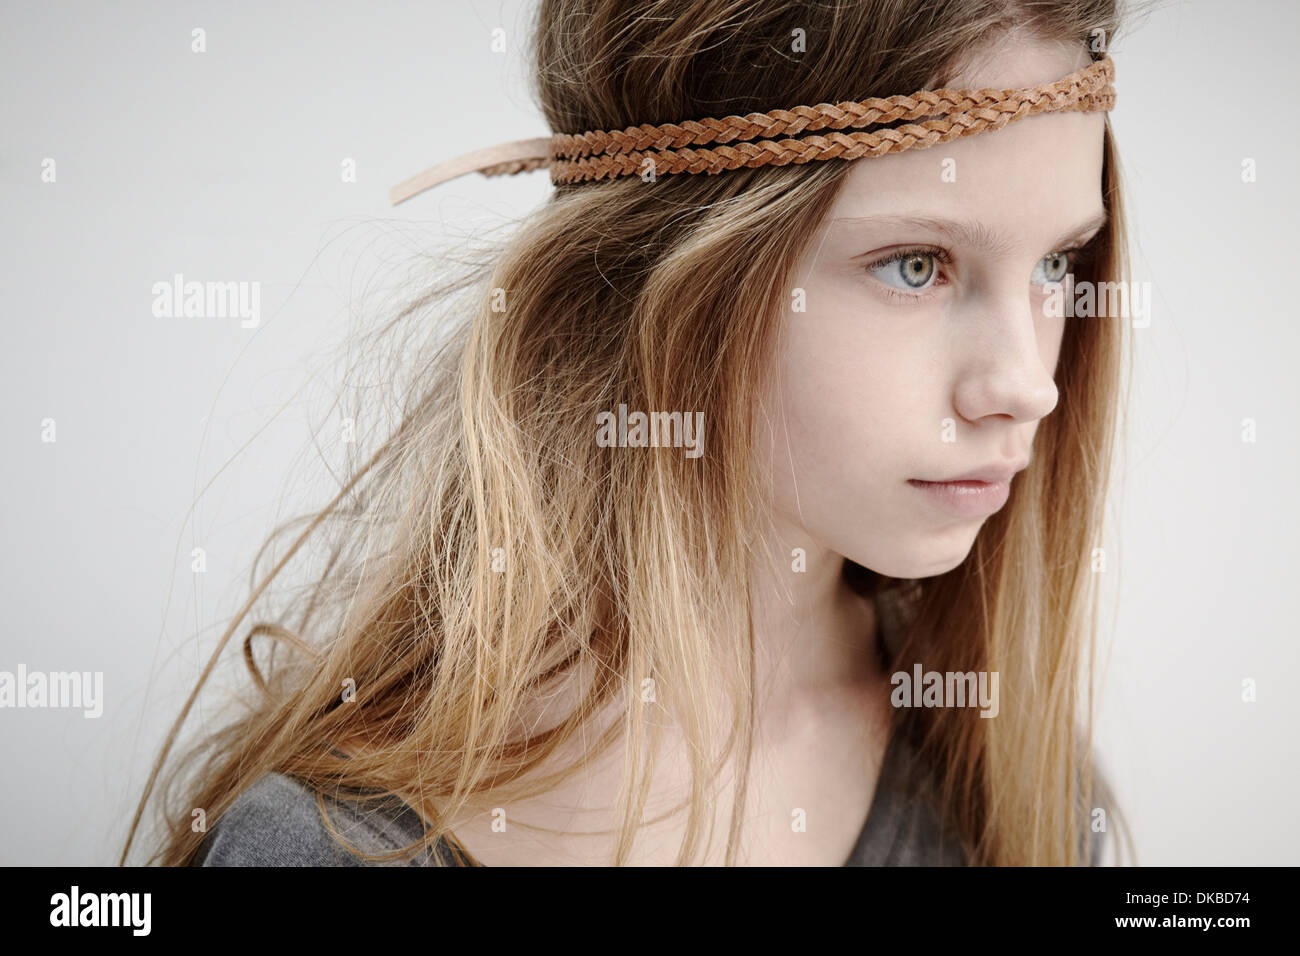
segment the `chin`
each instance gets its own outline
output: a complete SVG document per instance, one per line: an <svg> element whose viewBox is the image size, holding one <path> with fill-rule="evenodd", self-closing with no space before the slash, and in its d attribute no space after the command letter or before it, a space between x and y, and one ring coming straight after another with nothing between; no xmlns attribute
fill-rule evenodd
<svg viewBox="0 0 1300 956"><path fill-rule="evenodd" d="M865 560L854 557L856 562L879 574L902 579L919 579L944 574L959 566L969 555L974 542L978 525L939 536L929 536L892 549L883 554L878 552L872 559Z"/></svg>

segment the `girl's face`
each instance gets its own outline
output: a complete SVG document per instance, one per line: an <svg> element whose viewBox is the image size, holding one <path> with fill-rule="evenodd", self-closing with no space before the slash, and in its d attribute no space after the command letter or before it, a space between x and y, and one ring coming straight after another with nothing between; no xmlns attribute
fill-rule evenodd
<svg viewBox="0 0 1300 956"><path fill-rule="evenodd" d="M915 578L945 573L964 560L983 521L1003 503L998 488L918 486L917 482L949 482L974 471L1020 469L1028 462L1038 423L1059 401L1054 377L1066 319L1047 313L1045 285L1074 270L1075 253L1101 229L1104 114L1071 112L1031 116L1003 128L928 148L854 161L829 215L798 261L792 305L785 315L772 392L763 404L779 522L793 546L820 546L888 576ZM1090 63L1086 50L1023 39L994 46L947 86L951 88L1014 88L1054 81Z"/></svg>

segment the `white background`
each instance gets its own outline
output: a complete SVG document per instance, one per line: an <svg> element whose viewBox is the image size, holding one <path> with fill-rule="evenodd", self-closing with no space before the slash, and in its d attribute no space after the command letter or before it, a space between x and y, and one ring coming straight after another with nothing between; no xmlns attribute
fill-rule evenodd
<svg viewBox="0 0 1300 956"><path fill-rule="evenodd" d="M480 2L268 3L5 3L0 39L0 215L5 347L0 352L4 503L0 527L0 669L104 671L106 713L96 721L62 710L0 710L0 863L112 863L157 746L227 618L246 594L248 563L274 521L318 500L310 432L332 380L313 376L356 318L374 314L408 256L439 241L523 216L549 193L546 174L456 180L394 210L387 203L388 186L461 151L549 132L529 96L521 53L532 4ZM1112 645L1097 742L1147 864L1300 864L1297 755L1296 498L1297 329L1289 231L1296 218L1296 4L1171 2L1113 45L1120 101L1112 115L1125 171L1138 277L1154 287L1152 325L1137 332L1136 377L1117 501L1121 533L1108 542L1106 644ZM262 325L242 330L237 319L165 319L152 316L152 284L179 272L198 280L261 281ZM207 550L207 574L189 571L193 546ZM1241 182L1242 158L1256 159L1258 181ZM193 28L206 29L207 52L190 52ZM1258 441L1242 443L1242 419L1257 421ZM57 442L39 440L44 418L57 421ZM56 160L57 182L40 182L43 159ZM1242 702L1242 679L1257 681L1258 701ZM507 52L489 50L495 27L505 29ZM356 160L357 183L340 181L345 158Z"/></svg>

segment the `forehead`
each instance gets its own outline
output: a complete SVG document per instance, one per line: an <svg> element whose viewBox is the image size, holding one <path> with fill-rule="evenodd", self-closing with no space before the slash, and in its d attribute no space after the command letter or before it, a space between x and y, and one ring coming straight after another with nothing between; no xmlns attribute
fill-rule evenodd
<svg viewBox="0 0 1300 956"><path fill-rule="evenodd" d="M935 146L856 160L837 195L832 216L865 215L893 211L902 206L915 206L919 200L929 200L942 209L958 206L991 214L1055 206L1067 202L1076 206L1100 203L1104 126L1103 113L1075 113L1034 115L1008 126Z"/></svg>
<svg viewBox="0 0 1300 956"><path fill-rule="evenodd" d="M1105 113L1060 112L1030 116L1001 128L927 147L856 160L838 192L829 219L882 216L904 212L980 221L1001 232L1023 235L1026 242L1039 241L1032 228L1038 226L1050 232L1064 222L1079 222L1102 208L1101 181ZM1085 48L1010 38L970 56L946 85L950 88L1015 88L1051 82L1087 65L1089 58Z"/></svg>
<svg viewBox="0 0 1300 956"><path fill-rule="evenodd" d="M1082 42L1038 39L1023 30L1002 34L966 53L944 79L943 85L951 89L968 88L974 89L991 88L1004 89L1030 87L1050 83L1089 65L1092 56Z"/></svg>

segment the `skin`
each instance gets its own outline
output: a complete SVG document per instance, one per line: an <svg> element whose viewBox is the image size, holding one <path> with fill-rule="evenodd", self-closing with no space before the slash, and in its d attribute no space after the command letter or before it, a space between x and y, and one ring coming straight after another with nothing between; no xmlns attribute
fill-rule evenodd
<svg viewBox="0 0 1300 956"><path fill-rule="evenodd" d="M843 585L844 558L891 577L920 578L945 573L965 560L987 516L956 517L906 481L949 480L982 466L1028 462L1039 422L1056 408L1059 395L1054 379L1066 319L1045 314L1044 282L1061 277L1063 260L1051 254L1086 243L1101 229L1104 114L1071 112L1032 116L993 132L853 164L827 217L797 263L792 287L805 289L806 312L786 311L770 387L758 411L775 499L769 561L753 567L759 734L769 771L755 780L761 843L778 858L841 862L851 849L869 809L888 737L890 677L877 665L875 608ZM1015 88L1051 82L1090 63L1083 48L1010 35L973 56L947 85L952 88ZM942 250L952 262L912 261L929 287L915 290L905 280L907 264L872 266L894 253L917 246ZM898 219L917 215L976 224L994 246ZM820 844L809 854L810 834L790 834L789 807L803 807L819 821ZM806 550L807 571L791 573L791 549ZM943 181L943 160L955 160L956 181ZM956 441L942 441L947 419Z"/></svg>
<svg viewBox="0 0 1300 956"><path fill-rule="evenodd" d="M767 394L756 405L765 440L759 443L775 492L769 559L752 568L758 695L750 795L742 841L744 862L761 865L839 865L848 857L871 805L889 732L889 679L876 664L874 607L847 589L840 578L845 557L892 577L917 578L945 573L966 558L985 518L954 517L907 484L907 479L946 480L980 466L1029 459L1038 423L1058 404L1054 377L1065 320L1043 315L1040 268L1044 257L1092 234L1072 235L1076 227L1100 213L1103 115L1072 113L1034 116L995 131L941 145L853 163L828 217L798 260L793 286L805 289L807 311L786 313ZM542 833L517 825L496 833L482 809L454 822L456 836L486 865L599 865L609 858L609 840L573 833L614 827L622 771L620 747L542 799L509 808L512 821L570 832ZM1010 35L970 60L947 86L1010 88L1050 82L1088 64L1084 49ZM927 245L950 253L952 264L935 263L935 284L910 300L892 297L886 270L867 267L899 249ZM688 791L682 741L668 728L647 817L675 806ZM686 823L683 813L639 834L631 862L643 866L672 864ZM879 219L917 214L976 223L1003 240L994 251L934 230ZM720 863L731 809L731 774L717 780L718 805L710 863ZM791 831L793 807L807 812L808 832ZM791 549L806 551L806 572L791 573ZM942 159L956 160L956 182L941 180ZM942 442L942 420L953 420L956 442ZM905 293L896 264L892 286ZM563 750L556 767L577 755Z"/></svg>
<svg viewBox="0 0 1300 956"><path fill-rule="evenodd" d="M1044 282L1060 276L1062 259L1044 258L1096 236L1104 210L1101 192L1104 114L1071 112L1032 116L992 132L854 163L826 220L797 264L792 286L806 290L806 312L787 311L770 392L762 403L769 471L776 494L774 553L788 555L795 546L808 551L808 573L790 574L788 559L766 570L754 593L783 594L768 613L770 657L784 661L778 691L785 696L869 679L861 649L875 639L872 615L848 595L839 577L844 557L893 578L921 578L945 573L965 560L987 516L960 517L936 505L907 479L949 480L981 466L1027 462L1039 422L1057 407L1058 393L1054 378L1066 319L1044 314ZM1089 64L1085 49L1011 36L975 57L947 86L1011 88L1049 82ZM931 226L902 224L898 219L915 215L970 222L1000 241L991 249ZM916 245L945 251L951 264L928 259L873 268L872 263ZM904 279L910 264L930 285L913 290ZM942 181L942 162L955 162L956 182ZM803 621L799 635L791 635L790 621ZM946 420L956 441L942 440Z"/></svg>

